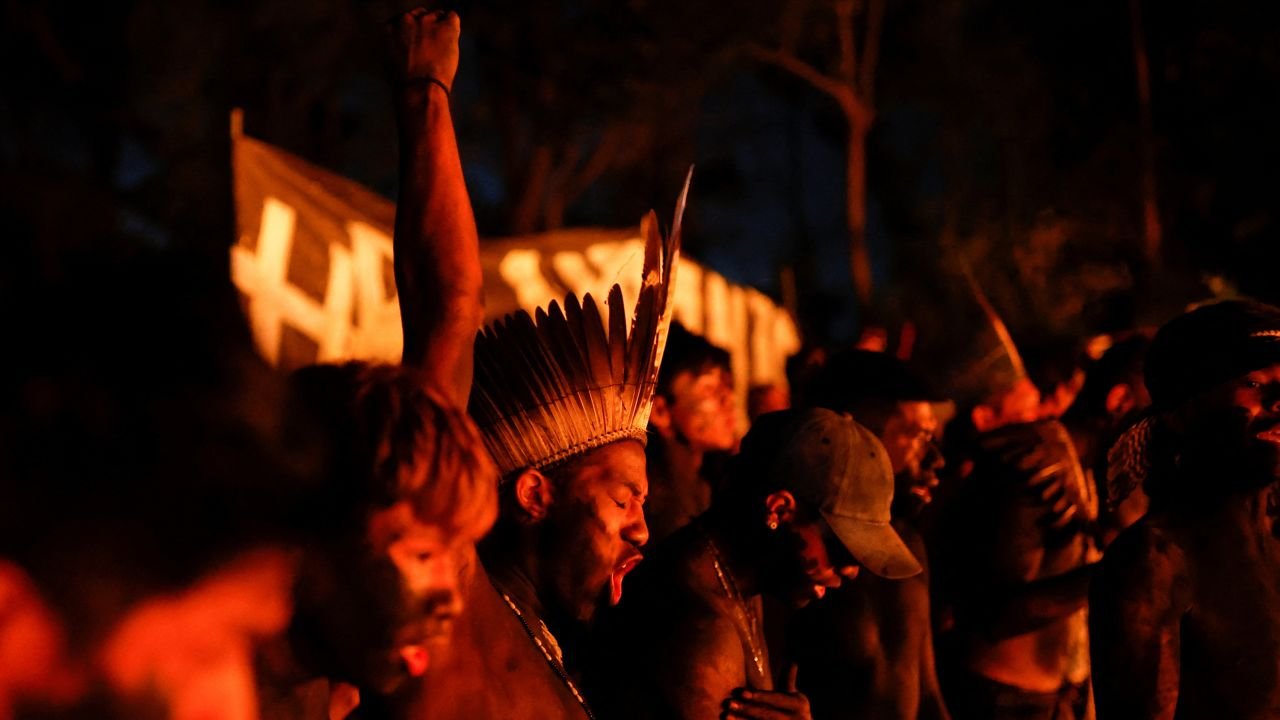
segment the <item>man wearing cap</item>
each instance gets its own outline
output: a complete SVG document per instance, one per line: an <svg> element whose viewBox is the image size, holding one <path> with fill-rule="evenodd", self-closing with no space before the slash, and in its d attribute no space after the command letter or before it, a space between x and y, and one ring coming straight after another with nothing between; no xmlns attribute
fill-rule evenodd
<svg viewBox="0 0 1280 720"><path fill-rule="evenodd" d="M1280 309L1252 302L1230 301L1198 308L1167 323L1154 337L1145 364L1145 380L1153 402L1144 419L1122 437L1111 454L1115 468L1141 478L1150 501L1149 512L1111 545L1091 592L1091 630L1098 715L1102 720L1162 718L1275 718L1280 710L1280 544L1277 540L1277 481L1280 477Z"/></svg>
<svg viewBox="0 0 1280 720"><path fill-rule="evenodd" d="M733 464L729 488L702 517L675 534L637 572L626 601L607 620L594 644L602 661L590 664L589 690L610 718L809 718L808 700L796 691L794 666L783 671L781 684L774 679L783 658L773 657L762 627L762 595L800 607L856 576L861 566L882 577L901 578L920 573L920 566L889 523L894 482L886 450L872 434L845 415L815 408L762 415L743 441L741 453ZM611 654L621 647L629 649L621 658Z"/></svg>
<svg viewBox="0 0 1280 720"><path fill-rule="evenodd" d="M903 581L869 577L829 592L825 600L797 613L788 628L788 644L795 649L800 688L810 699L814 717L949 718L936 677L927 570ZM922 510L931 502L942 458L933 439L940 426L932 404L945 400L901 360L884 353L853 349L834 354L801 392L804 403L850 413L885 445L896 480L892 510L893 526L923 565L926 558L923 538L915 525Z"/></svg>

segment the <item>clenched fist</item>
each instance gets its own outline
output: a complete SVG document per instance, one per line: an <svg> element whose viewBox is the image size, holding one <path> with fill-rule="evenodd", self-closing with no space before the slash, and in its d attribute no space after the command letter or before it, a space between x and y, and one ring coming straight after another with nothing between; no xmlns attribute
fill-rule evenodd
<svg viewBox="0 0 1280 720"><path fill-rule="evenodd" d="M391 70L396 80L404 85L422 82L438 82L447 91L451 89L459 61L459 45L460 21L456 13L449 11L428 11L422 8L416 8L390 21L390 34Z"/></svg>

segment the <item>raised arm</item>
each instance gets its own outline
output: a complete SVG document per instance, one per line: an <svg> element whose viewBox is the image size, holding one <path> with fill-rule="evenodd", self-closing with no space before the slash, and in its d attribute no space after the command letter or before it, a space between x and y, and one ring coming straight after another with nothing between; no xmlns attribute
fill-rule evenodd
<svg viewBox="0 0 1280 720"><path fill-rule="evenodd" d="M399 188L394 234L394 262L404 335L403 364L423 370L429 383L464 408L470 391L474 338L483 321L482 280L477 229L465 185L449 107L449 94L458 63L459 18L453 12L428 12L419 8L391 22L392 67L399 134Z"/></svg>
<svg viewBox="0 0 1280 720"><path fill-rule="evenodd" d="M1094 684L1098 720L1172 720L1177 706L1180 672L1179 660L1180 624L1187 607L1183 594L1181 553L1158 533L1144 526L1135 526L1113 544L1102 564L1102 572L1096 579L1090 597L1090 636Z"/></svg>

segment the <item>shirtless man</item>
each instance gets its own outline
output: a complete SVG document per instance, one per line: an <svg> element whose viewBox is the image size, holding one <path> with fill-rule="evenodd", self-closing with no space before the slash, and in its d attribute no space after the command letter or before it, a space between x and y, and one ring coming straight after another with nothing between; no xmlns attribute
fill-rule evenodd
<svg viewBox="0 0 1280 720"><path fill-rule="evenodd" d="M815 718L855 717L908 719L921 718L949 718L936 677L927 568L923 573L900 581L868 576L829 592L825 600L799 612L788 629L788 643L795 651L801 690L809 697ZM923 566L926 559L923 537L914 525L921 511L931 502L942 458L934 440L940 426L931 403L943 400L898 359L884 353L852 349L832 356L802 392L805 402L850 413L885 445L895 477L892 525Z"/></svg>
<svg viewBox="0 0 1280 720"><path fill-rule="evenodd" d="M449 658L430 669L409 712L413 718L590 718L593 714L577 684L580 639L600 606L620 601L624 576L637 564L649 535L642 507L648 493L644 448L653 394L671 315L671 282L678 252L681 198L670 237L663 238L652 215L646 222L645 268L633 317L628 319L620 287L613 286L606 303L571 296L533 314L519 312L487 327L474 344L474 375L468 407L499 470L499 519L480 548L481 566L471 577L464 596L468 611L459 618ZM445 259L465 259L463 277L479 276L473 224L467 223L467 241ZM429 70L422 89L426 110L447 116L447 97ZM437 258L421 257L397 276L402 292L413 284L415 270L429 276ZM413 342L406 324L406 358L435 346ZM459 193L454 207L463 208L466 194L460 176L448 186ZM468 326L458 322L459 338ZM466 309L469 295L458 295Z"/></svg>
<svg viewBox="0 0 1280 720"><path fill-rule="evenodd" d="M721 718L810 718L808 702L797 690L795 666L778 674L784 682L775 682L775 671L786 665L767 642L762 628L763 595L797 608L819 599L863 568L883 577L900 578L918 574L920 566L888 523L893 483L886 450L868 431L843 414L817 409L778 412L761 416L745 438L725 494L705 514L670 538L637 572L628 598L595 640L597 662L591 663L591 689L610 717L709 720Z"/></svg>
<svg viewBox="0 0 1280 720"><path fill-rule="evenodd" d="M1004 718L1067 720L1083 716L1087 707L1087 597L1091 551L1085 523L1091 512L1084 476L1066 428L1054 421L1033 422L1039 407L1034 386L1021 376L986 393L962 419L969 422L969 435L958 420L948 432L955 455L948 455L948 466L957 470L941 484L934 522L928 535L938 636L939 674L949 710L956 720L1000 720Z"/></svg>
<svg viewBox="0 0 1280 720"><path fill-rule="evenodd" d="M326 452L327 492L311 501L309 510L328 525L328 532L307 547L296 592L298 608L286 640L264 651L259 668L267 712L273 718L344 717L359 704L367 713L443 656L454 621L463 608L462 591L475 560L475 542L488 531L496 515L496 471L475 426L463 410L470 387L473 338L483 316L477 238L446 101L458 61L458 18L450 13L428 13L420 9L402 15L389 25L389 39L400 140L400 188L394 235L395 264L405 339L401 366L355 363L306 367L292 376L291 414L296 426L318 426Z"/></svg>
<svg viewBox="0 0 1280 720"><path fill-rule="evenodd" d="M1091 594L1091 624L1098 716L1102 720L1233 718L1247 720L1280 716L1280 544L1277 540L1277 483L1280 467L1280 309L1255 303L1230 301L1202 307L1170 321L1156 334L1148 353L1144 375L1153 403L1147 419L1121 439L1122 463L1145 469L1145 487L1151 503L1147 514L1111 544Z"/></svg>

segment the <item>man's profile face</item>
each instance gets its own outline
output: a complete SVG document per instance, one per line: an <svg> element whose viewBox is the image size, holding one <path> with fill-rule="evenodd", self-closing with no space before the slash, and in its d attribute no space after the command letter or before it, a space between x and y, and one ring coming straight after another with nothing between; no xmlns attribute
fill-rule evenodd
<svg viewBox="0 0 1280 720"><path fill-rule="evenodd" d="M856 577L860 566L822 519L797 519L778 528L783 543L781 577L775 584L777 593L793 607L802 607L825 596L826 591L840 586L842 582Z"/></svg>
<svg viewBox="0 0 1280 720"><path fill-rule="evenodd" d="M672 379L670 393L670 413L674 431L697 451L733 451L738 440L737 425L737 404L731 375L726 368L715 366L699 373L681 371Z"/></svg>
<svg viewBox="0 0 1280 720"><path fill-rule="evenodd" d="M1218 386L1210 391L1193 407L1192 440L1196 447L1221 458L1223 469L1242 476L1234 479L1250 486L1264 485L1280 478L1280 363L1255 370Z"/></svg>
<svg viewBox="0 0 1280 720"><path fill-rule="evenodd" d="M541 551L543 564L548 570L549 591L562 612L579 621L590 622L601 603L617 604L621 599L623 578L641 559L640 547L648 541L648 531L642 507L648 493L644 448L638 441L627 440L613 443L587 453L574 461L560 473L554 500L545 519Z"/></svg>
<svg viewBox="0 0 1280 720"><path fill-rule="evenodd" d="M879 437L886 448L895 477L895 506L907 501L917 510L932 501L932 492L938 485L937 472L943 465L942 457L933 440L940 424L931 404L923 401L898 402L898 411L890 417Z"/></svg>

